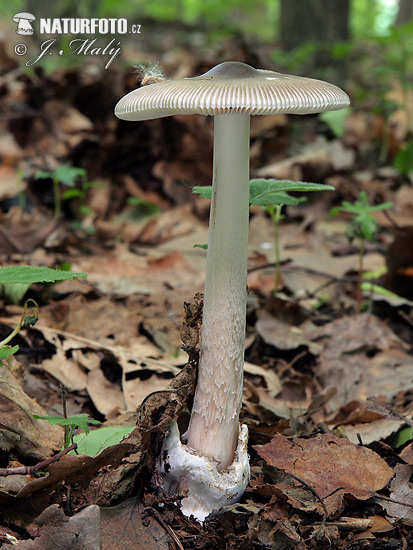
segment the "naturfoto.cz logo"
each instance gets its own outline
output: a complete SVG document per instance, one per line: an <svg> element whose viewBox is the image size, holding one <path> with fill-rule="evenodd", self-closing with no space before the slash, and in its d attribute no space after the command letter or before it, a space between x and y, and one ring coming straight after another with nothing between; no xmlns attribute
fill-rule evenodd
<svg viewBox="0 0 413 550"><path fill-rule="evenodd" d="M37 34L62 35L68 34L75 35L112 35L141 34L141 24L129 24L126 18L39 18ZM75 38L70 41L66 50L61 49L56 52L59 56L78 55L110 56L104 68L107 69L113 61L121 52L121 42L115 38L103 45L98 43L98 38ZM33 34L33 28L31 24L36 18L31 13L18 13L13 16L13 21L17 23L16 33L27 36ZM46 56L53 55L57 39L53 38L44 41L40 46L40 51L33 57L25 62L26 66L32 66ZM14 48L15 53L20 56L24 55L29 51L25 44L19 43Z"/></svg>

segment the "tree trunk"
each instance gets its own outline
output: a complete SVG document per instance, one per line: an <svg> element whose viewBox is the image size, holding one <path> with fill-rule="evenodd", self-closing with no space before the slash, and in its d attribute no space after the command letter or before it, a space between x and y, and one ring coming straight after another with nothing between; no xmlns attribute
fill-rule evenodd
<svg viewBox="0 0 413 550"><path fill-rule="evenodd" d="M413 16L413 0L399 0L398 12L395 23L397 25L401 25L408 22L412 20Z"/></svg>
<svg viewBox="0 0 413 550"><path fill-rule="evenodd" d="M320 43L314 54L309 54L309 65L314 67L321 68L334 65L330 52L331 46L336 42L349 40L349 0L281 0L280 27L280 39L283 49L289 51L301 46L311 43Z"/></svg>

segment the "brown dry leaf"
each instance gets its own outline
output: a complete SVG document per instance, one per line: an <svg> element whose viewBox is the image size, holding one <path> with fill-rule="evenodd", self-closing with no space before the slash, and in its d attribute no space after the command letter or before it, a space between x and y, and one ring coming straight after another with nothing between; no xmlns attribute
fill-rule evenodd
<svg viewBox="0 0 413 550"><path fill-rule="evenodd" d="M115 469L118 468L122 460L125 456L133 451L140 452L137 446L124 440L120 443L104 449L100 454L95 457L83 455L66 455L61 457L59 461L51 464L48 468L48 475L34 480L25 486L16 496L18 499L26 497L40 490L56 486L63 482L67 485L84 490L98 471L105 466L110 466Z"/></svg>
<svg viewBox="0 0 413 550"><path fill-rule="evenodd" d="M52 456L53 452L61 448L63 441L64 429L60 426L52 426L48 424L45 430L45 421L33 419L33 413L44 417L47 413L43 408L23 391L24 375L24 366L11 357L6 361L0 367L0 416L2 424L0 447L7 450L12 449L17 451L19 455L40 461Z"/></svg>
<svg viewBox="0 0 413 550"><path fill-rule="evenodd" d="M390 531L394 529L394 526L385 518L381 516L377 515L376 514L373 518L373 524L370 530L374 533L382 533Z"/></svg>
<svg viewBox="0 0 413 550"><path fill-rule="evenodd" d="M309 340L299 327L292 326L277 319L262 309L257 311L258 320L256 324L257 333L261 336L265 343L273 346L281 350L294 350L301 346L306 346L314 355L318 355L321 350L320 345Z"/></svg>
<svg viewBox="0 0 413 550"><path fill-rule="evenodd" d="M413 381L412 359L405 351L409 347L389 327L386 323L374 316L367 313L352 317L344 317L320 327L314 327L310 322L301 326L306 337L322 344L322 349L316 371L324 385L331 385L337 387L337 393L330 402L333 411L352 400L359 400L363 401L368 397L374 395L385 395L387 400L391 399L397 392L411 386ZM371 358L367 354L373 351L375 355Z"/></svg>
<svg viewBox="0 0 413 550"><path fill-rule="evenodd" d="M67 388L71 391L80 391L86 389L87 379L87 374L84 368L77 362L71 358L71 354L72 350L81 350L82 344L74 338L67 337L63 338L57 334L47 333L47 341L55 346L56 351L51 359L44 359L41 364L41 368L53 376Z"/></svg>
<svg viewBox="0 0 413 550"><path fill-rule="evenodd" d="M324 499L324 503L330 515L336 512L341 506L344 495L349 494L358 499L364 500L374 495L376 491L384 487L393 475L393 470L374 452L366 448L354 445L347 440L328 434L323 434L313 438L307 439L298 438L290 442L284 435L278 434L266 445L254 447L262 458L270 465L280 469L301 479L314 489L320 497Z"/></svg>
<svg viewBox="0 0 413 550"><path fill-rule="evenodd" d="M193 297L195 289L202 284L204 277L203 267L204 263L199 261L199 252L194 252L193 246L195 242L190 235L189 239L191 252L196 257L196 261L190 263L187 258L180 255L172 257L173 266L169 265L156 264L156 260L182 247L180 241L169 243L169 247L164 246L142 251L138 254L132 252L123 245L117 245L114 250L103 255L90 257L84 256L76 258L72 266L73 271L82 271L88 273L88 282L95 285L101 292L115 295L128 296L134 293L164 293L166 288L173 286L173 294L180 292L185 292L187 301Z"/></svg>
<svg viewBox="0 0 413 550"><path fill-rule="evenodd" d="M390 485L390 498L398 503L385 501L384 503L380 502L380 503L386 510L389 516L403 520L406 525L413 526L413 483L409 482L413 471L413 464L398 464L395 468L395 476Z"/></svg>
<svg viewBox="0 0 413 550"><path fill-rule="evenodd" d="M17 171L13 168L4 163L0 167L0 202L8 198L16 197L24 189L24 185L19 179ZM0 155L4 156L3 150L4 141L6 137L5 135L2 137L0 137ZM9 134L6 135L13 139Z"/></svg>
<svg viewBox="0 0 413 550"><path fill-rule="evenodd" d="M145 515L141 504L137 504L136 499L131 499L113 508L100 508L95 505L88 506L72 517L67 517L57 504L50 506L36 519L31 531L35 534L40 533L33 541L19 541L19 547L23 550L91 550L139 550L143 548L147 550L169 550L169 538L163 527L154 519Z"/></svg>
<svg viewBox="0 0 413 550"><path fill-rule="evenodd" d="M101 509L102 543L101 550L138 550L142 549L149 550L169 550L170 537L160 523L150 516L144 513L142 504L137 504L136 499L130 499L115 507Z"/></svg>
<svg viewBox="0 0 413 550"><path fill-rule="evenodd" d="M85 135L93 131L93 125L91 121L76 109L64 102L54 99L45 103L43 108L45 115L52 127L52 133L55 143L64 144L70 148L74 148L84 139Z"/></svg>
<svg viewBox="0 0 413 550"><path fill-rule="evenodd" d="M380 402L374 398L367 398L366 403L356 400L351 401L342 407L327 424L334 426L343 426L345 434L350 441L355 444L359 444L360 438L364 445L368 445L373 442L385 439L394 433L404 424L404 420L397 413L392 411L385 403Z"/></svg>
<svg viewBox="0 0 413 550"><path fill-rule="evenodd" d="M413 188L409 185L402 185L394 194L393 203L393 207L394 211L397 216L398 224L399 226L410 225L413 223Z"/></svg>
<svg viewBox="0 0 413 550"><path fill-rule="evenodd" d="M146 220L139 224L125 223L121 232L121 239L125 242L136 244L153 245L159 244L192 233L199 224L198 220L192 213L192 207L189 203L184 205L164 212L158 216Z"/></svg>
<svg viewBox="0 0 413 550"><path fill-rule="evenodd" d="M132 308L123 303L119 303L111 297L103 296L98 299L88 299L80 295L74 295L65 300L68 310L65 314L65 322L64 329L68 338L72 335L80 335L85 338L110 344L129 346L129 342L137 340L138 322L136 308ZM50 307L45 307L46 311L52 314L45 317L42 313L37 327L62 328L56 324L55 307L50 312ZM122 281L122 276L118 276L118 280Z"/></svg>
<svg viewBox="0 0 413 550"><path fill-rule="evenodd" d="M171 355L161 355L158 349L152 343L143 343L136 340L130 341L128 348L107 343L108 339L97 341L54 329L42 327L47 339L55 345L57 350L53 358L42 362L42 367L60 381L71 391L86 389L96 408L103 414L110 416L126 410L135 410L146 396L155 391L166 389L172 377L181 370L176 366L184 362ZM104 364L111 368L108 377L102 370ZM92 349L97 357L90 357ZM99 369L96 363L99 357ZM117 365L119 372L115 372Z"/></svg>
<svg viewBox="0 0 413 550"><path fill-rule="evenodd" d="M158 391L166 390L173 375L171 372L169 376L163 377L156 374L150 374L148 377L149 368L147 372L137 372L134 378L125 381L123 385L123 391L126 403L126 410L131 411L136 410L145 398L152 393Z"/></svg>
<svg viewBox="0 0 413 550"><path fill-rule="evenodd" d="M281 382L277 374L273 371L264 367L245 361L244 364L244 371L247 375L258 376L262 377L264 379L266 388L273 396L277 395L281 391L282 387Z"/></svg>
<svg viewBox="0 0 413 550"><path fill-rule="evenodd" d="M273 115L264 116L256 117L252 117L251 122L251 138L255 138L260 137L271 129L283 127L287 126L288 122L288 117L284 114L277 114Z"/></svg>
<svg viewBox="0 0 413 550"><path fill-rule="evenodd" d="M35 540L23 541L19 541L19 547L23 550L68 550L76 548L76 550L101 550L102 540L100 510L98 506L94 505L87 507L80 512L71 517L66 516L57 504L54 504L45 510L35 521L40 534Z"/></svg>
<svg viewBox="0 0 413 550"><path fill-rule="evenodd" d="M319 137L311 144L305 147L302 153L284 160L269 165L262 168L257 171L258 177L284 179L303 179L302 166L309 166L314 167L318 178L325 177L331 169L340 170L351 168L353 166L355 155L353 150L344 147L341 141L336 140L329 142L323 137ZM300 172L296 172L298 166Z"/></svg>
<svg viewBox="0 0 413 550"><path fill-rule="evenodd" d="M45 241L45 240L56 228L57 222L54 218L47 216L39 211L35 210L31 212L24 212L18 207L12 207L7 214L0 213L0 252L3 254L9 254L12 252L29 253Z"/></svg>
<svg viewBox="0 0 413 550"><path fill-rule="evenodd" d="M404 423L402 420L390 420L384 418L365 423L359 423L352 425L346 425L344 428L345 435L352 443L357 444L359 441L359 436L364 445L368 445L374 442L386 439L399 430Z"/></svg>
<svg viewBox="0 0 413 550"><path fill-rule="evenodd" d="M373 115L359 111L350 113L345 122L345 134L343 140L346 145L350 147L359 147L360 144L369 143L374 139L378 139L381 129L382 131L382 126L379 115Z"/></svg>
<svg viewBox="0 0 413 550"><path fill-rule="evenodd" d="M88 373L87 380L86 389L93 403L99 412L107 417L112 417L120 412L126 410L125 400L120 386L107 379L101 369L94 369Z"/></svg>

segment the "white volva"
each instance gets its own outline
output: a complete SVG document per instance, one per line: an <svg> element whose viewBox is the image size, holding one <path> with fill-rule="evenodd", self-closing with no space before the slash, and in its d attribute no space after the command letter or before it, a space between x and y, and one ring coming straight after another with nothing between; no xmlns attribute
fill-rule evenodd
<svg viewBox="0 0 413 550"><path fill-rule="evenodd" d="M192 516L202 523L208 515L218 512L224 506L237 502L243 494L248 484L250 475L249 458L247 450L248 440L248 431L245 425L241 426L234 460L229 468L222 472L218 471L216 462L207 458L198 455L186 445L182 444L177 424L173 423L164 441L158 471L161 475L164 489L171 494L187 490L188 495L182 501L182 511L187 517Z"/></svg>

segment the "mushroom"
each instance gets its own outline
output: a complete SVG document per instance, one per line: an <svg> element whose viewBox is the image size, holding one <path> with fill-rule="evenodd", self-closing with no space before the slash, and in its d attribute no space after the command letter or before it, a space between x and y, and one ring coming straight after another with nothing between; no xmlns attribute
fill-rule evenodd
<svg viewBox="0 0 413 550"><path fill-rule="evenodd" d="M21 35L29 35L33 34L33 29L30 23L36 19L31 13L21 12L23 13L18 13L13 16L12 21L19 23L15 32Z"/></svg>
<svg viewBox="0 0 413 550"><path fill-rule="evenodd" d="M250 116L280 113L307 114L340 109L349 104L349 98L340 88L326 82L264 70L258 70L241 62L223 62L201 76L161 82L134 90L121 99L114 110L120 119L139 121L179 114L201 114L214 116L213 179L209 231L203 317L197 385L185 445L182 441L175 423L164 441L159 470L168 491L187 489L189 495L182 500L182 512L202 521L211 513L219 510L222 506L239 500L249 482L249 463L247 451L247 427L238 425L242 398L246 315L249 203L249 158Z"/></svg>

